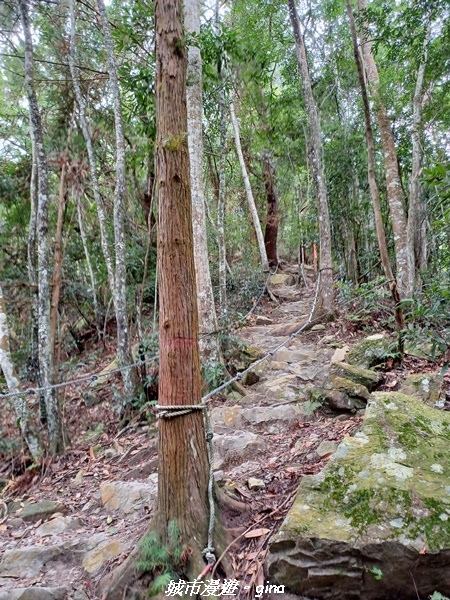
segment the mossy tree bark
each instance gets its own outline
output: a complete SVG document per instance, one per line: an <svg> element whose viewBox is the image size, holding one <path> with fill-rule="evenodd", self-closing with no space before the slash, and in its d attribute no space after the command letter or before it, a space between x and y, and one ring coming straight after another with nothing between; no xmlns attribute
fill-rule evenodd
<svg viewBox="0 0 450 600"><path fill-rule="evenodd" d="M201 403L201 382L198 337L198 320L193 245L190 176L187 136L186 86L187 51L184 41L182 0L155 0L156 82L157 143L156 152L156 170L158 197L158 257L160 314L159 319L160 340L159 405L188 405ZM159 430L158 503L155 523L164 543L167 539L169 521L176 521L181 535L181 542L189 545L197 559L207 540L208 514L207 490L209 469L202 410L198 410L187 415L161 421Z"/></svg>

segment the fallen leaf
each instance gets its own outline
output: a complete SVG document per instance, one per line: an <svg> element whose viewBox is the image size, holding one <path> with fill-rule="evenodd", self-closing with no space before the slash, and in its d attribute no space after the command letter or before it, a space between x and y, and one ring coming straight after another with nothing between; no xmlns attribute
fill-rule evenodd
<svg viewBox="0 0 450 600"><path fill-rule="evenodd" d="M270 529L264 528L259 528L250 531L246 533L244 537L247 538L251 538L260 537L270 532Z"/></svg>

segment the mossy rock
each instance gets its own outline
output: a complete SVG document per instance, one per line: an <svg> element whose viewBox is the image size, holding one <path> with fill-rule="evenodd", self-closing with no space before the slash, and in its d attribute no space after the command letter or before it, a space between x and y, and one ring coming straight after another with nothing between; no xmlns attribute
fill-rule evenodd
<svg viewBox="0 0 450 600"><path fill-rule="evenodd" d="M336 375L347 379L364 386L371 392L381 382L381 375L375 371L358 366L353 364L349 364L345 362L338 362L331 365L330 371L332 375Z"/></svg>
<svg viewBox="0 0 450 600"><path fill-rule="evenodd" d="M239 352L239 356L235 360L231 360L233 365L237 371L242 371L246 370L249 366L259 359L265 356L265 352L261 350L255 346L244 346Z"/></svg>
<svg viewBox="0 0 450 600"><path fill-rule="evenodd" d="M322 388L314 388L310 393L310 399L313 400L318 396L322 398L331 409L337 411L345 411L356 412L357 410L365 408L370 395L368 389L364 386L348 379L333 374L325 383Z"/></svg>
<svg viewBox="0 0 450 600"><path fill-rule="evenodd" d="M366 369L370 369L375 366L385 363L388 358L393 358L397 356L397 343L395 339L383 334L375 334L364 339L353 346L347 354L346 360L349 364L358 366Z"/></svg>
<svg viewBox="0 0 450 600"><path fill-rule="evenodd" d="M423 400L427 404L434 407L439 401L441 397L443 388L443 375L427 373L425 374L414 374L407 377L401 382L399 391L403 393L408 394Z"/></svg>
<svg viewBox="0 0 450 600"><path fill-rule="evenodd" d="M303 477L294 503L278 533L271 542L268 558L269 576L279 584L284 584L291 591L320 599L386 600L396 598L411 600L417 599L416 585L421 598L426 598L438 589L444 595L450 596L450 456L448 450L450 439L450 413L431 408L416 398L399 393L379 393L371 395L363 425L354 437L345 438L323 471L317 475ZM375 579L376 568L383 574L380 580Z"/></svg>

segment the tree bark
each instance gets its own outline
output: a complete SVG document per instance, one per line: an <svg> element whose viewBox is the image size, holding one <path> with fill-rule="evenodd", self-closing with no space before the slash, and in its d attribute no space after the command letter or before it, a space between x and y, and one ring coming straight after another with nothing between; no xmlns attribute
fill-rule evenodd
<svg viewBox="0 0 450 600"><path fill-rule="evenodd" d="M230 110L231 120L234 132L235 143L245 188L247 200L253 223L256 235L263 271L269 271L269 265L261 226L256 206L254 199L246 166L241 146L239 124L235 113L234 104L230 103Z"/></svg>
<svg viewBox="0 0 450 600"><path fill-rule="evenodd" d="M49 202L47 160L44 146L41 119L34 84L32 39L29 20L27 0L18 0L25 41L24 53L25 57L25 83L28 99L31 128L31 136L37 159L38 187L37 224L36 230L37 236L38 305L39 368L42 386L48 388L53 380L53 359L51 347L50 328L50 261L48 211ZM49 449L51 454L58 454L64 450L62 421L58 399L53 389L46 389L43 393L46 408L47 426L49 438Z"/></svg>
<svg viewBox="0 0 450 600"><path fill-rule="evenodd" d="M91 138L86 117L85 102L82 95L77 70L75 66L76 40L76 22L74 8L74 0L69 0L70 36L70 45L68 59L74 90L75 97L78 107L78 116L86 146L88 157L91 180L94 199L97 211L102 251L105 261L110 289L114 300L115 294L115 275L113 261L109 247L107 229L107 218L103 200L100 190L97 174L97 166Z"/></svg>
<svg viewBox="0 0 450 600"><path fill-rule="evenodd" d="M20 428L23 439L27 446L34 461L38 463L44 453L42 442L33 424L25 398L23 395L12 396L11 401L14 411L16 420ZM17 393L21 391L21 386L12 361L10 350L9 337L9 333L5 303L1 286L0 289L0 367L4 376L10 393Z"/></svg>
<svg viewBox="0 0 450 600"><path fill-rule="evenodd" d="M97 4L100 15L107 54L107 65L113 100L116 141L116 183L114 195L114 232L115 254L115 299L114 303L117 328L117 354L119 366L123 367L133 364L133 359L130 344L128 326L128 318L126 290L126 249L124 229L125 211L126 178L125 155L125 144L120 91L114 54L112 35L103 0L97 0ZM128 403L139 394L138 374L136 369L126 369L121 372Z"/></svg>
<svg viewBox="0 0 450 600"><path fill-rule="evenodd" d="M381 261L383 266L384 272L390 288L395 307L395 313L397 328L401 331L405 326L404 318L400 303L400 297L390 262L380 203L378 186L376 181L375 172L375 147L373 131L371 121L369 101L364 74L363 66L358 47L356 27L353 12L351 7L350 0L346 0L346 6L351 32L353 47L355 61L362 95L366 138L368 158L368 180L374 212L376 229Z"/></svg>
<svg viewBox="0 0 450 600"><path fill-rule="evenodd" d="M276 268L278 264L277 239L278 235L279 216L278 203L278 194L275 181L275 174L271 156L269 152L265 151L263 155L262 162L263 177L266 193L267 207L266 226L264 236L264 243L270 268Z"/></svg>
<svg viewBox="0 0 450 600"><path fill-rule="evenodd" d="M159 212L158 243L160 360L158 401L160 405L191 405L201 403L201 383L198 338L198 314L196 296L190 188L190 174L187 141L186 83L187 52L184 41L182 1L178 0L154 0L156 51L156 107L157 123L156 170ZM181 542L189 545L197 558L206 541L208 516L207 488L209 471L202 410L184 416L161 420L159 427L158 501L156 524L163 541L167 541L168 522L175 521L181 534Z"/></svg>
<svg viewBox="0 0 450 600"><path fill-rule="evenodd" d="M203 106L202 91L202 62L200 48L192 44L188 48L187 82L186 91L189 158L190 158L190 176L192 203L194 253L199 323L199 341L202 360L216 365L222 363L217 334L218 326L211 281L208 253L203 175L203 150L202 127ZM200 0L185 0L184 8L185 20L185 29L188 34L200 34Z"/></svg>
<svg viewBox="0 0 450 600"><path fill-rule="evenodd" d="M299 69L302 82L302 91L308 118L310 141L310 161L315 188L318 214L320 246L319 263L320 283L318 309L328 313L334 310L333 280L331 242L331 230L324 171L322 157L322 150L320 120L316 104L313 95L303 35L301 31L299 18L295 4L295 0L288 0L289 13L293 31Z"/></svg>
<svg viewBox="0 0 450 600"><path fill-rule="evenodd" d="M371 43L367 38L367 34L364 26L360 32L362 55L367 80L370 85L370 92L374 99L380 134L383 148L386 178L387 195L392 224L396 257L396 280L400 297L404 298L408 291L408 282L413 275L409 273L409 267L407 237L407 222L403 200L403 195L394 138L390 119L387 113L386 107L380 93L378 70L373 56ZM358 8L362 16L367 7L367 0L358 0Z"/></svg>
<svg viewBox="0 0 450 600"><path fill-rule="evenodd" d="M419 66L412 105L413 112L412 145L412 166L407 229L408 258L409 264L408 277L408 296L412 296L421 283L417 271L426 269L427 263L427 245L426 214L420 177L422 173L423 157L422 107L423 99L423 85L427 59L427 51L430 35L430 26L428 26L424 42L423 57Z"/></svg>

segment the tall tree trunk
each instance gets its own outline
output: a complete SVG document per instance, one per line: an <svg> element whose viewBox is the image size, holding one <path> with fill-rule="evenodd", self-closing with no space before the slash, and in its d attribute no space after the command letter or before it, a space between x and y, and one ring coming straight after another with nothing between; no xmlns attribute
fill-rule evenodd
<svg viewBox="0 0 450 600"><path fill-rule="evenodd" d="M412 105L413 112L412 145L412 166L407 229L408 257L409 264L408 295L412 297L420 283L417 271L426 269L427 264L427 247L426 214L420 177L422 173L423 157L422 107L423 97L423 87L424 77L427 60L427 51L430 35L430 26L428 26L424 42L423 57L419 66Z"/></svg>
<svg viewBox="0 0 450 600"><path fill-rule="evenodd" d="M302 91L308 118L310 141L310 160L315 188L319 225L320 250L319 261L320 282L319 299L319 310L326 312L332 311L334 307L332 261L331 244L331 231L325 179L322 156L321 129L319 115L313 95L303 35L301 31L299 18L295 4L295 0L288 0L289 13L293 31L299 69L302 82Z"/></svg>
<svg viewBox="0 0 450 600"><path fill-rule="evenodd" d="M192 203L194 253L199 319L199 341L202 360L215 364L220 364L221 360L220 351L217 334L212 333L218 331L217 318L212 288L208 256L203 175L203 150L202 127L203 102L202 97L202 61L199 47L191 44L188 49L187 84L186 88L189 159L190 157L190 176ZM200 34L200 0L185 0L184 8L185 18L185 29L188 34Z"/></svg>
<svg viewBox="0 0 450 600"><path fill-rule="evenodd" d="M0 367L5 378L10 393L17 393L21 391L21 386L12 361L10 350L9 337L9 333L5 303L1 286L0 289ZM34 461L37 462L41 459L44 453L44 448L32 421L26 401L25 397L20 395L11 398L16 419L21 431L23 439L27 446Z"/></svg>
<svg viewBox="0 0 450 600"><path fill-rule="evenodd" d="M38 179L37 234L38 306L39 366L42 386L47 387L51 385L53 378L53 361L50 334L50 256L48 226L48 207L49 203L47 163L40 114L34 86L32 39L29 20L27 0L18 0L25 41L25 83L28 97L32 142L36 150ZM51 454L58 454L64 450L62 421L58 399L53 389L46 389L43 393L45 402L49 440L49 447Z"/></svg>
<svg viewBox="0 0 450 600"><path fill-rule="evenodd" d="M114 266L108 241L106 212L98 181L96 160L86 117L85 102L81 92L78 74L75 64L76 42L76 23L74 7L74 0L69 0L70 36L70 45L68 59L74 90L75 97L78 107L78 116L86 146L88 157L91 180L94 199L97 211L102 251L105 261L112 298L115 299L115 277Z"/></svg>
<svg viewBox="0 0 450 600"><path fill-rule="evenodd" d="M201 402L201 382L198 337L198 314L196 296L191 207L189 158L187 140L186 81L187 53L184 37L182 0L154 0L156 52L156 108L157 122L156 171L158 195L158 260L160 304L159 328L160 334L159 405L193 405ZM186 415L160 421L159 430L158 501L156 523L163 540L167 540L168 522L175 521L181 533L181 543L187 543L193 549L197 560L206 540L208 517L207 488L209 471L202 410L197 410Z"/></svg>
<svg viewBox="0 0 450 600"><path fill-rule="evenodd" d="M262 164L263 178L266 192L267 208L266 224L264 236L264 242L269 265L272 268L277 267L278 263L277 241L279 220L278 199L278 194L275 181L275 174L271 156L269 152L265 151L262 158Z"/></svg>
<svg viewBox="0 0 450 600"><path fill-rule="evenodd" d="M114 196L114 231L115 253L115 311L117 327L117 353L119 366L131 365L133 361L129 339L126 288L126 249L124 229L125 213L126 174L125 163L125 144L120 91L114 54L112 35L103 0L96 0L101 20L107 54L108 71L113 99L114 116L116 137L116 182ZM124 369L122 373L125 391L129 402L139 394L138 374L136 369Z"/></svg>
<svg viewBox="0 0 450 600"><path fill-rule="evenodd" d="M378 186L376 181L375 172L376 161L375 160L375 147L373 131L371 121L369 101L364 74L363 65L359 52L358 45L356 27L353 12L351 7L350 0L346 0L346 6L351 32L354 55L360 85L363 104L368 160L368 180L374 212L376 229L381 261L383 266L384 272L390 288L395 307L395 314L398 330L404 329L405 324L403 314L400 304L400 297L390 262L380 203Z"/></svg>
<svg viewBox="0 0 450 600"><path fill-rule="evenodd" d="M367 29L364 24L360 32L362 56L367 80L370 86L370 92L374 99L380 134L383 148L386 177L387 196L391 217L396 257L396 276L398 291L401 297L405 297L408 291L408 281L410 281L407 239L407 223L403 200L403 195L394 138L389 117L379 89L379 77L377 67L373 56L371 43L367 38ZM367 0L358 0L359 11L362 15L367 8Z"/></svg>
<svg viewBox="0 0 450 600"><path fill-rule="evenodd" d="M245 188L247 200L253 223L258 245L262 266L264 271L269 271L269 265L261 226L251 187L249 178L241 146L239 124L235 113L234 104L230 103L230 110L231 120L234 132L236 149L238 156Z"/></svg>
<svg viewBox="0 0 450 600"><path fill-rule="evenodd" d="M50 330L52 353L54 354L55 345L59 302L60 296L63 261L62 243L62 239L65 211L66 213L67 199L66 180L67 164L68 146L71 135L72 127L70 123L66 147L62 157L62 161L59 190L57 223L55 235L55 239L53 257L54 268L53 269L52 290L50 314Z"/></svg>

